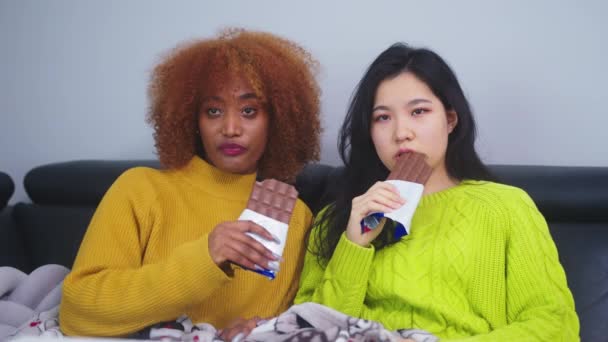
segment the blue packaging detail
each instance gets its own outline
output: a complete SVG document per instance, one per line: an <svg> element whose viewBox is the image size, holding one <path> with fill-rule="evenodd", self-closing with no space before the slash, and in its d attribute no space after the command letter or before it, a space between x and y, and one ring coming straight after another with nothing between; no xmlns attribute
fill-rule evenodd
<svg viewBox="0 0 608 342"><path fill-rule="evenodd" d="M275 271L267 270L268 269L265 269L261 270L251 270L253 271L260 274L265 276L271 280L275 279L276 275L275 276Z"/></svg>
<svg viewBox="0 0 608 342"><path fill-rule="evenodd" d="M376 228L380 223L381 219L385 217L384 214L379 212L380 213L374 213L366 217L360 222L361 228L361 233L363 234L367 232ZM408 234L404 226L399 221L394 221L396 224L393 234L394 238L397 240L401 239L404 236ZM390 217L385 219L390 220Z"/></svg>

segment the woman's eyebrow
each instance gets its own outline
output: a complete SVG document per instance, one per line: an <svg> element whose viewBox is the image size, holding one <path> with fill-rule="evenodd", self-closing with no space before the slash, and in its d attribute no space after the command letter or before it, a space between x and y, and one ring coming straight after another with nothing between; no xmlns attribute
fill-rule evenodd
<svg viewBox="0 0 608 342"><path fill-rule="evenodd" d="M372 112L376 111L377 110L387 110L387 111L391 109L387 106L383 105L379 105L374 107L373 106Z"/></svg>
<svg viewBox="0 0 608 342"><path fill-rule="evenodd" d="M417 105L421 103L432 103L430 100L422 98L415 98L417 99L413 99L408 102L407 102L406 106L413 106ZM376 111L377 110L389 110L391 109L387 106L383 105L379 105L374 107L373 106L372 112Z"/></svg>
<svg viewBox="0 0 608 342"><path fill-rule="evenodd" d="M256 99L259 97L254 93L246 93L239 96L239 99Z"/></svg>
<svg viewBox="0 0 608 342"><path fill-rule="evenodd" d="M422 103L433 103L430 100L421 98L415 98L417 99L410 100L407 104L409 106L413 106Z"/></svg>

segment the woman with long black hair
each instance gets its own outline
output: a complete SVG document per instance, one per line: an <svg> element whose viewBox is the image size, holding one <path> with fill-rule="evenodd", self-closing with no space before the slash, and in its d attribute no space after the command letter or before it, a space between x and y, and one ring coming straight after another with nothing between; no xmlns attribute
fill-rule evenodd
<svg viewBox="0 0 608 342"><path fill-rule="evenodd" d="M531 199L523 190L495 182L475 151L475 123L468 103L454 73L441 57L428 49L415 49L403 44L395 44L380 54L368 69L355 92L340 134L339 147L345 166L344 182L336 199L318 215L311 235L296 303L311 301L328 306L352 316L378 321L389 329L412 328L424 329L445 340L464 339L468 341L528 340L578 340L579 325L573 302L557 252L544 219ZM383 222L370 232L362 232L361 220L374 212L388 213L407 202L392 185L384 181L401 155L414 152L422 153L432 170L411 223L410 234L400 239L393 238L390 225Z"/></svg>

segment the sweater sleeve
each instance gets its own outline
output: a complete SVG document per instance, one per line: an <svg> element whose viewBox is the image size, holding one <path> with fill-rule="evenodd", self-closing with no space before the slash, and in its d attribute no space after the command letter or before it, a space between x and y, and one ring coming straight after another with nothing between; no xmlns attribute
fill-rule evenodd
<svg viewBox="0 0 608 342"><path fill-rule="evenodd" d="M374 255L374 247L366 248L357 245L348 240L343 232L337 245L333 255L325 267L320 266L315 254L311 252L309 247L306 254L301 278L300 287L295 300L296 304L307 302L314 302L327 306L351 316L359 317L364 304L370 270ZM309 246L316 246L315 242L319 227L315 226L309 237Z"/></svg>
<svg viewBox="0 0 608 342"><path fill-rule="evenodd" d="M124 173L107 192L97 209L87 230L71 272L64 281L62 302L60 308L60 324L62 331L69 335L94 336L118 336L132 333L152 324L177 318L191 305L204 299L229 280L228 276L214 264L209 254L207 235L201 236L198 240L187 242L172 250L167 251L167 258L156 263L143 264L142 260L154 222L155 196L152 185L144 181L145 173L135 169Z"/></svg>
<svg viewBox="0 0 608 342"><path fill-rule="evenodd" d="M472 342L486 341L579 341L579 323L571 293L568 287L564 271L559 261L557 250L548 229L546 221L527 194L521 190L516 190L514 204L508 210L510 225L509 237L506 253L507 324L494 330L488 334L471 337L463 340Z"/></svg>

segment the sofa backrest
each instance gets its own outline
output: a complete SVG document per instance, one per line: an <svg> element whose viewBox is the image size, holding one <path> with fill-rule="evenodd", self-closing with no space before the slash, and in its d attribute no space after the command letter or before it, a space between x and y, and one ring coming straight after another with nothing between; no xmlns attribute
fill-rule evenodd
<svg viewBox="0 0 608 342"><path fill-rule="evenodd" d="M13 266L21 269L28 266L23 246L23 244L12 216L12 207L7 205L14 191L14 184L10 176L4 172L0 172L0 262L0 266L7 265Z"/></svg>
<svg viewBox="0 0 608 342"><path fill-rule="evenodd" d="M22 238L26 256L21 269L27 273L43 265L51 263L58 264L71 268L87 227L96 208L106 191L119 176L128 169L137 166L159 167L158 161L149 160L116 161L81 160L57 163L40 166L29 171L24 178L24 187L33 203L18 203L14 206L12 215Z"/></svg>
<svg viewBox="0 0 608 342"><path fill-rule="evenodd" d="M2 210L7 204L14 191L14 184L10 176L5 173L0 171L0 210Z"/></svg>
<svg viewBox="0 0 608 342"><path fill-rule="evenodd" d="M137 166L143 166L155 168L160 168L159 162L154 160L130 160L126 161L112 160L80 160L74 161L49 164L37 167L29 171L24 178L24 186L27 193L33 203L44 205L89 206L96 207L107 190L124 171Z"/></svg>

